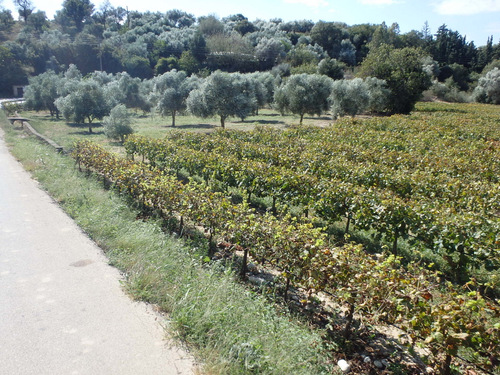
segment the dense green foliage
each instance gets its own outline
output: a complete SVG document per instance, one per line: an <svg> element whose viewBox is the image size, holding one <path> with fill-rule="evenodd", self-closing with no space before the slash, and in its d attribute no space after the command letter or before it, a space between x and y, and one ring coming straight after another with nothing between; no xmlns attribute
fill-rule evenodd
<svg viewBox="0 0 500 375"><path fill-rule="evenodd" d="M372 49L361 65L361 75L365 77L375 77L386 81L388 87L391 91L388 103L389 108L392 113L402 113L406 114L412 111L417 101L421 98L423 91L429 88L431 84L430 76L424 71L423 66L424 51L413 48L396 49L386 44L382 44L378 48Z"/></svg>
<svg viewBox="0 0 500 375"><path fill-rule="evenodd" d="M109 116L104 117L103 122L104 127L104 131L107 137L111 139L118 139L123 143L126 137L134 132L134 131L131 125L131 121L130 116L124 104L120 104L111 109Z"/></svg>
<svg viewBox="0 0 500 375"><path fill-rule="evenodd" d="M255 90L250 77L237 73L229 73L218 71L212 74L201 84L199 88L191 92L187 100L187 105L190 112L197 116L205 118L207 117L218 116L220 120L221 127L224 128L226 119L230 116L239 117L242 121L258 108L258 103Z"/></svg>
<svg viewBox="0 0 500 375"><path fill-rule="evenodd" d="M175 127L175 118L177 113L186 109L187 106L186 101L191 91L199 86L199 80L195 77L188 78L184 71L179 71L174 70L158 76L154 79L154 86L152 94L153 102L155 103L159 113L163 116L168 115L172 115L172 126Z"/></svg>
<svg viewBox="0 0 500 375"><path fill-rule="evenodd" d="M38 111L45 110L49 110L50 114L59 118L59 110L55 104L56 99L59 97L57 92L61 76L56 74L52 71L48 71L32 78L29 79L29 85L24 94L25 104L28 109L32 109Z"/></svg>
<svg viewBox="0 0 500 375"><path fill-rule="evenodd" d="M284 21L277 19L268 21L260 20L251 21L240 14L220 19L212 15L198 18L179 10L171 10L164 13L131 11L105 3L98 9L88 0L65 0L53 20L47 20L44 11L36 11L31 1L19 0L17 4L21 21L15 21L9 11L0 9L0 46L8 51L12 66L10 80L0 80L0 92L8 96L14 84L26 84L28 77L52 70L58 75L74 63L84 75L98 70L114 73L126 71L133 78L148 79L175 69L202 76L217 70L242 73L273 70L275 74L320 73L335 79L343 78L345 68L360 66L369 55L374 56L383 44L396 49L389 64L398 65L398 53L404 59L413 59L407 52L417 49L436 64L433 77L442 83L451 78L461 91L473 89L480 73L488 65L500 58L500 44L494 45L491 37L484 46L477 47L457 32L442 24L434 37L426 24L421 32L415 30L402 34L397 23L390 26L365 24L351 26L341 22ZM410 81L401 93L388 81L388 85L394 92L394 99L407 94L418 97L423 87L406 69L400 77L391 76L383 66L375 76L379 78ZM391 111L408 113L412 100L407 104L395 104Z"/></svg>
<svg viewBox="0 0 500 375"><path fill-rule="evenodd" d="M73 121L77 123L83 123L87 121L89 125L89 132L92 133L92 122L96 119L101 119L108 114L110 110L109 103L106 99L105 93L103 87L95 80L80 80L82 81L77 81L69 94L63 97L58 98L55 102L58 109L68 121Z"/></svg>
<svg viewBox="0 0 500 375"><path fill-rule="evenodd" d="M320 115L328 110L329 102L328 100L331 92L332 80L326 76L315 74L307 74L296 74L286 79L276 90L274 96L276 107L281 113L291 112L300 116L301 125L305 114L316 115Z"/></svg>
<svg viewBox="0 0 500 375"><path fill-rule="evenodd" d="M369 77L364 80L357 78L350 80L338 80L333 82L331 92L330 98L332 116L335 119L341 116L349 115L353 117L358 114L368 111L373 112L384 112L387 108L391 91L387 88L386 81L378 79L373 77Z"/></svg>
<svg viewBox="0 0 500 375"><path fill-rule="evenodd" d="M495 68L487 72L484 76L479 79L478 85L474 91L474 95L477 101L479 102L495 104L500 104L500 69L496 67Z"/></svg>

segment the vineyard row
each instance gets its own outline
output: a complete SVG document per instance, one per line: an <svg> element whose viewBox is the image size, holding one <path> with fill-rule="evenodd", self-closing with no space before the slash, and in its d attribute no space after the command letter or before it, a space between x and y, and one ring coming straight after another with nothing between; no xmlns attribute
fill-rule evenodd
<svg viewBox="0 0 500 375"><path fill-rule="evenodd" d="M127 193L143 204L160 211L165 215L179 215L187 220L205 227L214 241L216 237L223 238L243 250L245 259L248 254L256 261L269 265L281 271L282 277L290 284L313 292L326 291L333 295L337 303L348 306L347 322L345 332L349 332L350 323L357 312L373 323L380 322L397 324L406 334L412 345L419 341L429 349L432 355L429 359L444 371L448 371L452 360L464 348L472 352L471 361L491 369L497 360L490 353L500 353L500 310L496 304L487 300L471 285L459 287L441 281L437 273L414 264L405 268L401 267L399 258L393 255L368 255L360 245L348 244L335 247L327 246L326 236L322 229L298 222L292 218L280 220L270 213L259 215L245 204L233 204L224 194L211 191L205 184L191 182L183 184L173 176L166 175L156 168L123 159L90 142L85 141L77 143L73 155L79 164L112 181L119 190Z"/></svg>

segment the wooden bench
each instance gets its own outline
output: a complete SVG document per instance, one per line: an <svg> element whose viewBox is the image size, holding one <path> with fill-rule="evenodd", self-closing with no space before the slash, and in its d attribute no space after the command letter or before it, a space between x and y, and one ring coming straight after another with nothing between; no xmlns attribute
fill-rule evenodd
<svg viewBox="0 0 500 375"><path fill-rule="evenodd" d="M31 133L51 146L58 152L61 153L64 151L63 147L59 145L52 140L46 137L39 133L29 124L28 119L21 117L8 117L8 120L13 124L13 126L16 121L20 121L22 124L23 128Z"/></svg>
<svg viewBox="0 0 500 375"><path fill-rule="evenodd" d="M12 123L10 124L14 124L16 121L20 121L21 123L26 122L30 121L29 120L29 119L21 117L8 117L8 120Z"/></svg>

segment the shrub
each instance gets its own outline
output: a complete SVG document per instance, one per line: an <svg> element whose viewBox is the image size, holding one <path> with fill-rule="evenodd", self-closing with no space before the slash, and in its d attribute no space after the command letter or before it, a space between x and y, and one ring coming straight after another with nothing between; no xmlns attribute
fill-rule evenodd
<svg viewBox="0 0 500 375"><path fill-rule="evenodd" d="M477 102L495 104L500 104L500 69L496 67L494 69L486 73L486 75L480 78L477 86L473 93L473 97Z"/></svg>
<svg viewBox="0 0 500 375"><path fill-rule="evenodd" d="M103 119L104 131L107 137L111 139L119 139L123 143L126 137L134 132L133 128L131 126L131 121L130 116L124 104L119 104L112 109L109 116L107 116Z"/></svg>

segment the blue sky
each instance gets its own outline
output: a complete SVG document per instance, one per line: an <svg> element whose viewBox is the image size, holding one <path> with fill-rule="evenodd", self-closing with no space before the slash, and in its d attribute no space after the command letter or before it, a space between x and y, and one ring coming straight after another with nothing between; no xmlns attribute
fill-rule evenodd
<svg viewBox="0 0 500 375"><path fill-rule="evenodd" d="M492 35L495 44L500 41L500 0L249 0L245 1L227 0L189 0L184 2L163 0L109 0L113 6L127 7L131 10L164 12L170 9L179 9L198 16L214 14L220 17L241 13L252 21L256 19L268 20L274 18L280 18L286 21L294 20L331 21L345 22L349 25L364 23L379 24L383 22L390 26L394 22L398 22L402 34L411 30L422 30L424 23L428 22L432 33L436 32L439 26L446 24L448 28L466 36L468 41L474 41L477 47L486 44L487 38ZM44 10L51 19L56 10L61 9L63 0L31 0L37 10ZM3 0L3 7L10 9L15 9L11 0ZM98 9L103 0L91 1Z"/></svg>

